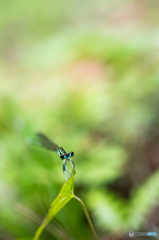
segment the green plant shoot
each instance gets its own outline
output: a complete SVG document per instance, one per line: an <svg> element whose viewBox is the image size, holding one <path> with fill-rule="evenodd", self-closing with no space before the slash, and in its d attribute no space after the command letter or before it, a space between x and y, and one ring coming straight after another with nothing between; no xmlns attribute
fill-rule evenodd
<svg viewBox="0 0 159 240"><path fill-rule="evenodd" d="M91 228L93 234L96 240L98 240L98 238L91 221L86 208L84 204L81 199L74 195L74 178L75 170L73 170L73 173L71 177L65 182L56 198L51 204L50 208L47 214L42 223L36 232L34 237L33 240L38 240L39 238L39 237L44 229L51 220L72 198L74 198L79 201L82 206L89 224Z"/></svg>

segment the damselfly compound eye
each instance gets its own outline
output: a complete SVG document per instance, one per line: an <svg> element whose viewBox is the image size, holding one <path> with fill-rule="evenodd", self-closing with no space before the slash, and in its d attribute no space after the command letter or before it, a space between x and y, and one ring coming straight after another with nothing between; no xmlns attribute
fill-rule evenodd
<svg viewBox="0 0 159 240"><path fill-rule="evenodd" d="M71 157L73 157L74 156L74 152L71 152Z"/></svg>

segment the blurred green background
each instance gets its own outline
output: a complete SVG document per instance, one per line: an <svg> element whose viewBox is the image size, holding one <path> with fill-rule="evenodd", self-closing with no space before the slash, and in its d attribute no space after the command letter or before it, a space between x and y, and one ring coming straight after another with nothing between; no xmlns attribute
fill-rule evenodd
<svg viewBox="0 0 159 240"><path fill-rule="evenodd" d="M101 240L129 239L128 235L129 231L155 231L159 234L159 105L159 73L158 69L159 59L159 1L132 1L124 0L102 1L61 1L41 0L37 1L3 0L0 3L0 240L17 240L31 239L48 210L51 203L57 195L64 182L62 170L62 162L56 154L39 148L27 146L25 142L26 137L33 136L39 131L44 133L67 151L74 151L75 155L73 159L76 165L75 186L75 194L84 201L88 210L98 235ZM43 233L40 239L70 239L87 240L93 237L82 209L78 202L71 200L57 215L51 224L48 230Z"/></svg>

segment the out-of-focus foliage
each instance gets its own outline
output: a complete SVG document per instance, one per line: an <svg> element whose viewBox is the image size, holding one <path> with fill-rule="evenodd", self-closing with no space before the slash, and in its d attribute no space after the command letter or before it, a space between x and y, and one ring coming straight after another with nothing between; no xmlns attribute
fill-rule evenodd
<svg viewBox="0 0 159 240"><path fill-rule="evenodd" d="M157 1L86 1L33 1L0 1L0 152L0 239L32 239L40 221L46 214L51 203L58 193L64 181L62 170L62 163L56 154L39 148L26 146L25 137L32 136L37 132L43 132L68 151L75 151L74 161L76 165L75 186L75 192L86 204L100 239L108 239L110 234L113 239L119 239L128 236L128 231L158 231L159 223L158 219L159 211L158 207L159 191L159 97L158 44L159 40L158 29L159 16L158 14L159 6ZM76 239L92 239L91 233L80 205L73 200L57 214L56 222L52 222L61 232L64 227ZM49 233L44 232L41 239L55 239Z"/></svg>

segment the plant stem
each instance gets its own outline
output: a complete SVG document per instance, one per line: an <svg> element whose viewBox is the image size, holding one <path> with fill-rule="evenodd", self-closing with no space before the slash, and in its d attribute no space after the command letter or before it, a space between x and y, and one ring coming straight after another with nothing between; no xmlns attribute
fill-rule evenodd
<svg viewBox="0 0 159 240"><path fill-rule="evenodd" d="M90 218L87 210L85 205L81 199L74 195L74 198L78 201L79 201L82 206L83 209L89 224L93 234L96 240L99 240L94 228Z"/></svg>

